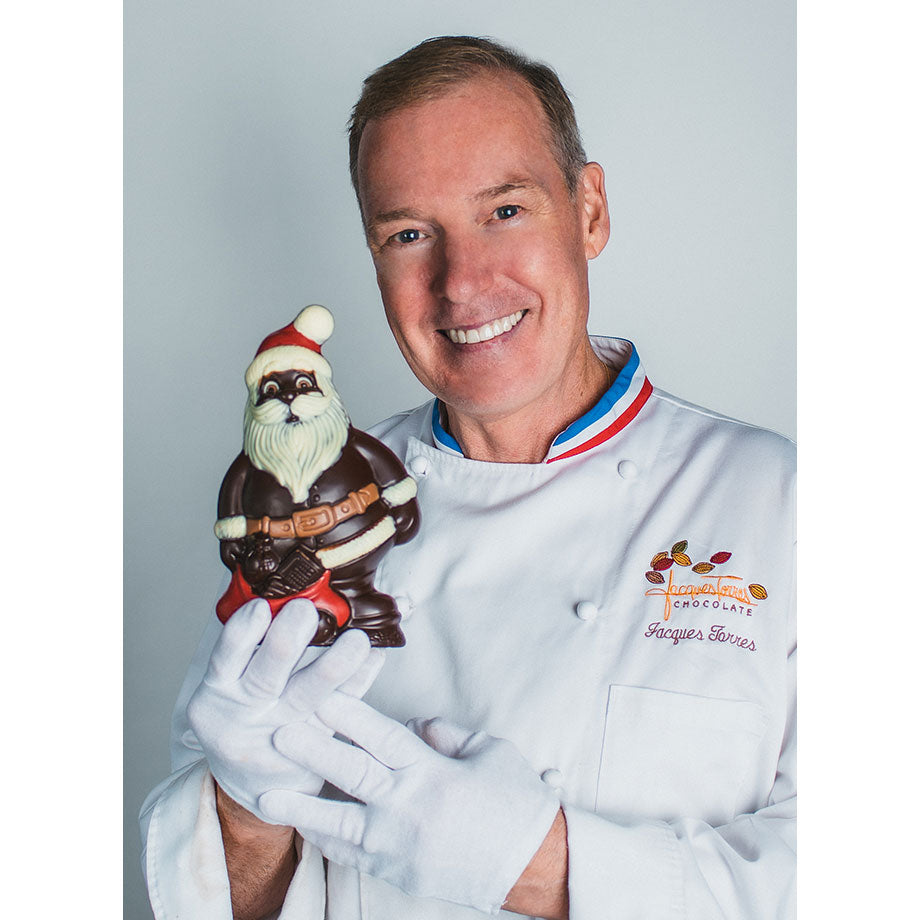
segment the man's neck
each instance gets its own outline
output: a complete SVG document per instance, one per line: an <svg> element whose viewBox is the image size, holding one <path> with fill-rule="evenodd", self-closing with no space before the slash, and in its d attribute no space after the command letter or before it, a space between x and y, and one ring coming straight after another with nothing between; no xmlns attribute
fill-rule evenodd
<svg viewBox="0 0 920 920"><path fill-rule="evenodd" d="M557 435L594 405L613 382L616 374L588 348L578 372L573 375L564 394L556 394L539 403L532 404L506 415L485 419L470 415L446 406L448 431L460 446L465 457L475 460L510 463L539 463L543 461Z"/></svg>

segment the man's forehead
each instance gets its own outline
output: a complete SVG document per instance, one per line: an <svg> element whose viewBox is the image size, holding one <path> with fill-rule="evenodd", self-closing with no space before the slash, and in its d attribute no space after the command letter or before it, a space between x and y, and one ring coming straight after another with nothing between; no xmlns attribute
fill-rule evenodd
<svg viewBox="0 0 920 920"><path fill-rule="evenodd" d="M415 102L368 122L362 136L358 156L358 173L364 204L371 190L377 206L389 211L394 204L404 206L406 202L394 202L388 193L399 177L408 179L411 185L422 181L423 174L433 174L454 161L458 168L473 167L485 160L491 168L466 190L465 197L477 200L487 200L513 190L538 189L545 185L525 161L533 159L556 162L551 132L541 104L530 86L516 74L482 76L453 85L433 97Z"/></svg>

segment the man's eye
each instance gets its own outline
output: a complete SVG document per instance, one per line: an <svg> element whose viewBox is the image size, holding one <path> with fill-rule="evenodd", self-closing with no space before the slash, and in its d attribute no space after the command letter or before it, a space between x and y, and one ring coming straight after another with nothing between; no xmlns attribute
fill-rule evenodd
<svg viewBox="0 0 920 920"><path fill-rule="evenodd" d="M296 377L295 385L298 390L306 391L315 388L315 382L310 376L304 375Z"/></svg>
<svg viewBox="0 0 920 920"><path fill-rule="evenodd" d="M262 387L262 396L270 398L276 396L280 391L279 385L274 381L267 381Z"/></svg>
<svg viewBox="0 0 920 920"><path fill-rule="evenodd" d="M413 228L400 231L393 238L399 243L404 244L416 242L421 238L421 234L419 230Z"/></svg>
<svg viewBox="0 0 920 920"><path fill-rule="evenodd" d="M515 205L506 205L498 208L494 211L495 217L499 220L507 220L517 215L520 211L522 207Z"/></svg>

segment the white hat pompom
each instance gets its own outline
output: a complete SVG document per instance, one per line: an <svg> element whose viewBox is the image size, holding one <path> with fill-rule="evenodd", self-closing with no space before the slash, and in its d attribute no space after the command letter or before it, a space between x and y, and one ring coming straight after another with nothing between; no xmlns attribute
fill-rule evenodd
<svg viewBox="0 0 920 920"><path fill-rule="evenodd" d="M293 323L295 329L303 335L321 345L331 336L334 328L334 320L331 312L323 306L318 304L314 304L306 307L299 313Z"/></svg>

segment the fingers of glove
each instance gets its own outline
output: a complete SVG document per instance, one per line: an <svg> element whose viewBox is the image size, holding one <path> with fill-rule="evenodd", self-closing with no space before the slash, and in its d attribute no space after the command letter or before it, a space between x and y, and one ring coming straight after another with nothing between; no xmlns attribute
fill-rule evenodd
<svg viewBox="0 0 920 920"><path fill-rule="evenodd" d="M291 791L278 789L268 791L260 796L258 802L260 811L273 821L297 828L305 838L316 835L359 847L364 834L365 824L365 805L325 800Z"/></svg>
<svg viewBox="0 0 920 920"><path fill-rule="evenodd" d="M377 677L386 659L385 651L381 648L371 648L367 658L353 675L340 686L339 690L347 695L357 698L362 698Z"/></svg>
<svg viewBox="0 0 920 920"><path fill-rule="evenodd" d="M271 611L266 600L259 598L248 602L238 609L222 628L210 658L205 679L214 683L233 682L239 679L246 668L271 622Z"/></svg>
<svg viewBox="0 0 920 920"><path fill-rule="evenodd" d="M365 751L334 738L304 723L291 723L280 728L273 734L273 744L279 753L319 775L346 793L365 802L381 799L390 787L390 771Z"/></svg>
<svg viewBox="0 0 920 920"><path fill-rule="evenodd" d="M358 672L369 656L370 644L366 634L358 630L348 630L337 638L333 645L308 666L295 673L290 679L284 693L284 700L297 710L311 714L328 695Z"/></svg>
<svg viewBox="0 0 920 920"><path fill-rule="evenodd" d="M477 737L482 737L481 733L469 731L441 717L429 719L412 719L406 724L415 734L436 751L448 757L455 758L461 757L468 750L470 743L476 741Z"/></svg>
<svg viewBox="0 0 920 920"><path fill-rule="evenodd" d="M296 599L285 604L266 631L262 643L253 655L242 678L243 688L254 696L275 698L281 695L296 664L315 633L318 625L318 616L314 604L307 599Z"/></svg>
<svg viewBox="0 0 920 920"><path fill-rule="evenodd" d="M359 846L335 837L304 830L300 834L306 842L316 847L330 861L341 866L349 866L365 872L369 870L371 857Z"/></svg>
<svg viewBox="0 0 920 920"><path fill-rule="evenodd" d="M416 762L431 751L415 734L402 724L380 713L362 701L339 692L333 693L316 711L319 718L333 730L353 740L382 763L394 769L400 769Z"/></svg>

